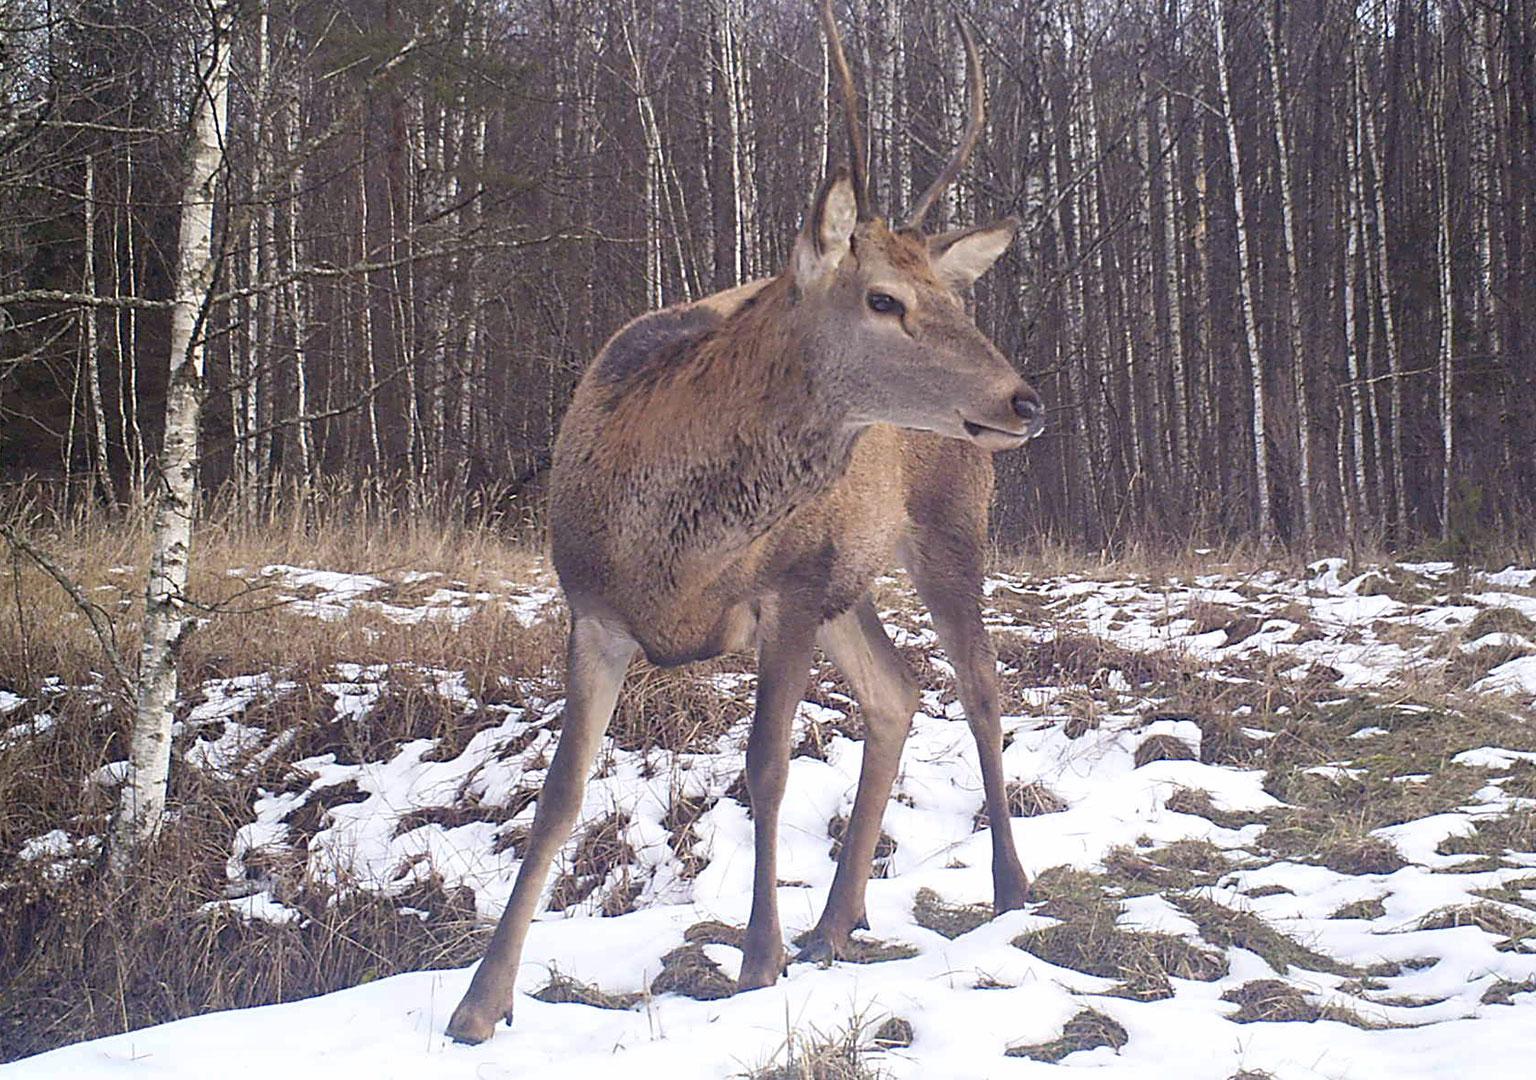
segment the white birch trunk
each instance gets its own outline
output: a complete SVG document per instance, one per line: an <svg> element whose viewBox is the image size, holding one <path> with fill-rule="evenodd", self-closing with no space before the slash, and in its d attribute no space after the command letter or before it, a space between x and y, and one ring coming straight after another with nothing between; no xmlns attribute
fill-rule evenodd
<svg viewBox="0 0 1536 1080"><path fill-rule="evenodd" d="M1400 538L1407 519L1407 499L1403 445L1404 404L1401 365L1391 287L1384 169L1374 110L1365 94L1366 88L1362 69L1363 57L1356 41L1354 51L1355 90L1365 115L1366 148L1372 173L1372 206L1375 231L1375 248L1376 294L1381 307L1384 350L1386 354L1390 392L1390 433L1389 452L1394 494L1392 524L1395 535Z"/></svg>
<svg viewBox="0 0 1536 1080"><path fill-rule="evenodd" d="M1455 471L1454 454L1455 446L1453 364L1455 337L1455 311L1450 192L1450 155L1446 127L1446 114L1449 104L1451 74L1444 52L1446 44L1442 40L1440 62L1440 92L1433 108L1432 149L1437 159L1436 183L1438 287L1439 308L1438 387L1442 454L1440 504L1440 535L1442 542L1450 539L1452 503Z"/></svg>
<svg viewBox="0 0 1536 1080"><path fill-rule="evenodd" d="M116 495L109 468L107 428L99 358L98 310L93 306L82 310L88 397L92 426L92 460L96 483L108 505L116 503ZM85 163L83 262L83 292L89 296L96 296L97 284L95 253L95 220L97 208L95 194L95 156L87 155Z"/></svg>
<svg viewBox="0 0 1536 1080"><path fill-rule="evenodd" d="M197 440L201 406L204 345L201 326L218 264L212 246L215 197L226 145L231 4L225 0L212 10L212 21L199 54L199 78L190 134L189 170L182 200L170 330L170 365L164 440L158 466L162 481L156 502L147 579L140 682L127 771L109 835L108 864L113 874L122 875L136 850L155 838L161 826L167 794L178 657L195 622L185 611L183 597L187 579L197 494Z"/></svg>
<svg viewBox="0 0 1536 1080"><path fill-rule="evenodd" d="M1189 433L1180 257L1180 234L1176 202L1177 174L1177 145L1172 136L1169 96L1164 93L1158 111L1158 139L1165 152L1163 162L1164 272L1168 309L1169 343L1173 398L1173 447L1172 463L1182 487L1189 468Z"/></svg>
<svg viewBox="0 0 1536 1080"><path fill-rule="evenodd" d="M1361 248L1363 191L1359 171L1359 154L1357 149L1361 140L1360 105L1357 100L1354 104L1354 122L1345 139L1348 200L1343 295L1345 345L1351 409L1350 451L1353 492L1345 491L1345 505L1350 514L1348 526L1351 542L1358 546L1358 526L1368 509L1368 487L1365 469L1365 417L1363 383L1364 374L1357 339L1356 299L1359 288L1359 263Z"/></svg>
<svg viewBox="0 0 1536 1080"><path fill-rule="evenodd" d="M1269 489L1263 368L1258 338L1254 300L1254 270L1251 258L1244 198L1242 170L1235 119L1232 110L1229 63L1224 26L1224 14L1220 0L1212 0L1212 14L1215 33L1220 100L1219 107L1223 118L1233 183L1233 203L1239 260L1239 283L1246 344L1251 367L1253 452L1260 543L1267 549L1274 545L1276 536Z"/></svg>
<svg viewBox="0 0 1536 1080"><path fill-rule="evenodd" d="M295 276L285 290L292 335L293 374L292 383L294 416L293 446L297 456L296 471L302 486L306 489L312 480L313 452L309 414L309 381L307 349L308 325L308 291L303 281ZM286 263L288 272L295 275L301 264L299 256L300 200L303 189L303 164L294 158L299 143L300 107L296 96L290 104L288 122L285 127L286 153L291 169L288 185Z"/></svg>

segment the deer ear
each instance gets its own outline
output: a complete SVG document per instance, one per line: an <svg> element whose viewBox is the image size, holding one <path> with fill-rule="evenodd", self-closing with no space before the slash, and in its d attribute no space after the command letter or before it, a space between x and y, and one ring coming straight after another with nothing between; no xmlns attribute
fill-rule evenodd
<svg viewBox="0 0 1536 1080"><path fill-rule="evenodd" d="M851 237L857 222L857 206L853 186L846 168L838 168L821 187L811 207L795 246L794 267L796 280L803 285L816 280L835 269L849 249Z"/></svg>
<svg viewBox="0 0 1536 1080"><path fill-rule="evenodd" d="M954 291L967 290L1004 253L1013 240L1020 221L1016 218L1010 217L988 225L939 234L928 239L929 252L936 274Z"/></svg>

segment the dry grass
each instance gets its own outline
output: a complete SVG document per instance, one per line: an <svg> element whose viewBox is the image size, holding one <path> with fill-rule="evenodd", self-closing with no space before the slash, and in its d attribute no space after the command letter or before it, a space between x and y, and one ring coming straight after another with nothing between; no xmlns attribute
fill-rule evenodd
<svg viewBox="0 0 1536 1080"><path fill-rule="evenodd" d="M1313 950L1275 929L1254 914L1234 909L1196 895L1172 897L1173 903L1196 923L1204 940L1223 948L1242 948L1261 956L1278 974L1287 974L1292 967L1341 975L1358 974L1349 966Z"/></svg>
<svg viewBox="0 0 1536 1080"><path fill-rule="evenodd" d="M1061 1061L1072 1053L1107 1046L1117 1051L1130 1040L1125 1028L1112 1018L1095 1010L1083 1009L1066 1022L1061 1036L1046 1043L1008 1047L1005 1054L1010 1057L1024 1057L1053 1064Z"/></svg>
<svg viewBox="0 0 1536 1080"><path fill-rule="evenodd" d="M551 967L549 980L545 986L532 994L536 999L553 1004L572 1003L613 1010L628 1010L643 1000L644 995L639 993L609 994L593 984L585 983L566 975Z"/></svg>
<svg viewBox="0 0 1536 1080"><path fill-rule="evenodd" d="M888 1018L877 1026L857 1016L843 1032L824 1033L813 1027L806 1033L791 1033L773 1062L736 1075L747 1080L880 1080L886 1074L879 1070L872 1057L881 1051L910 1044L912 1035L911 1024L898 1018Z"/></svg>
<svg viewBox="0 0 1536 1080"><path fill-rule="evenodd" d="M1154 995L1173 977L1210 981L1223 977L1228 969L1225 957L1169 934L1128 931L1116 926L1120 903L1106 893L1104 880L1081 871L1055 867L1040 874L1032 885L1036 896L1045 900L1038 912L1063 920L1060 924L1021 934L1012 944L1056 965L1125 983L1127 996Z"/></svg>
<svg viewBox="0 0 1536 1080"><path fill-rule="evenodd" d="M914 922L951 940L978 928L993 918L992 906L979 904L958 905L946 902L931 888L921 888L914 897Z"/></svg>

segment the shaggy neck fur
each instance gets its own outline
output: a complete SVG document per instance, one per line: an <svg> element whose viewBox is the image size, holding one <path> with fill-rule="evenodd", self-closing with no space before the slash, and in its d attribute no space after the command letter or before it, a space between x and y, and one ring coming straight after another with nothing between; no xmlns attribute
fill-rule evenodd
<svg viewBox="0 0 1536 1080"><path fill-rule="evenodd" d="M817 389L807 355L814 345L798 322L790 281L775 279L742 308L707 325L679 328L679 340L649 343L644 363L616 364L607 378L600 366L567 420L557 458L554 525L557 564L574 549L561 534L585 528L584 559L564 558L561 574L622 574L633 587L636 577L650 577L652 588L674 589L680 581L715 580L758 539L835 481L847 464L857 433ZM561 508L594 516L579 522Z"/></svg>

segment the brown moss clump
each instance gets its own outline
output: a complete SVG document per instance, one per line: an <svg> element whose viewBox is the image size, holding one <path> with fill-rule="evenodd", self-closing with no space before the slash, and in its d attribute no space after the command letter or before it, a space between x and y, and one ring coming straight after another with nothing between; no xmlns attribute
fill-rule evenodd
<svg viewBox="0 0 1536 1080"><path fill-rule="evenodd" d="M1169 761L1198 760L1198 756L1194 749L1185 741L1174 736L1163 734L1156 734L1147 737L1138 744L1134 756L1135 765L1139 768L1157 761Z"/></svg>
<svg viewBox="0 0 1536 1080"><path fill-rule="evenodd" d="M949 939L953 939L978 928L993 918L993 911L989 905L973 904L963 905L951 904L943 900L936 891L926 887L919 890L914 899L914 921L920 926L935 932Z"/></svg>
<svg viewBox="0 0 1536 1080"><path fill-rule="evenodd" d="M643 1000L643 995L639 993L609 994L592 984L582 982L551 968L549 982L531 996L541 1001L557 1004L572 1003L613 1010L628 1010Z"/></svg>
<svg viewBox="0 0 1536 1080"><path fill-rule="evenodd" d="M1249 981L1221 995L1221 1000L1239 1005L1238 1009L1227 1018L1238 1023L1303 1021L1312 1022L1321 1018L1322 1010L1310 1001L1296 988L1280 980L1266 979Z"/></svg>
<svg viewBox="0 0 1536 1080"><path fill-rule="evenodd" d="M650 986L651 994L675 993L698 1000L717 1000L732 996L737 986L705 952L702 944L690 943L669 952L662 957L662 969Z"/></svg>
<svg viewBox="0 0 1536 1080"><path fill-rule="evenodd" d="M1094 1010L1086 1009L1080 1011L1067 1022L1058 1038L1046 1043L1014 1046L1006 1049L1006 1057L1025 1057L1048 1063L1058 1063L1072 1053L1107 1046L1118 1052L1129 1040L1126 1029L1113 1018Z"/></svg>
<svg viewBox="0 0 1536 1080"><path fill-rule="evenodd" d="M1371 920L1385 916L1385 907L1383 901L1379 898L1369 898L1342 905L1328 917L1334 919L1350 919Z"/></svg>
<svg viewBox="0 0 1536 1080"><path fill-rule="evenodd" d="M915 1037L915 1032L912 1024L904 1018L892 1016L888 1018L877 1027L871 1037L871 1042L877 1047L883 1049L893 1049L911 1047Z"/></svg>
<svg viewBox="0 0 1536 1080"><path fill-rule="evenodd" d="M1480 999L1483 1004L1512 1005L1514 995L1522 993L1536 993L1536 976L1517 982L1500 978L1493 982L1484 992Z"/></svg>
<svg viewBox="0 0 1536 1080"><path fill-rule="evenodd" d="M1216 808L1209 792L1199 788L1178 787L1164 804L1171 811L1203 817L1222 828L1237 829L1261 820L1256 815L1244 812L1224 811Z"/></svg>

